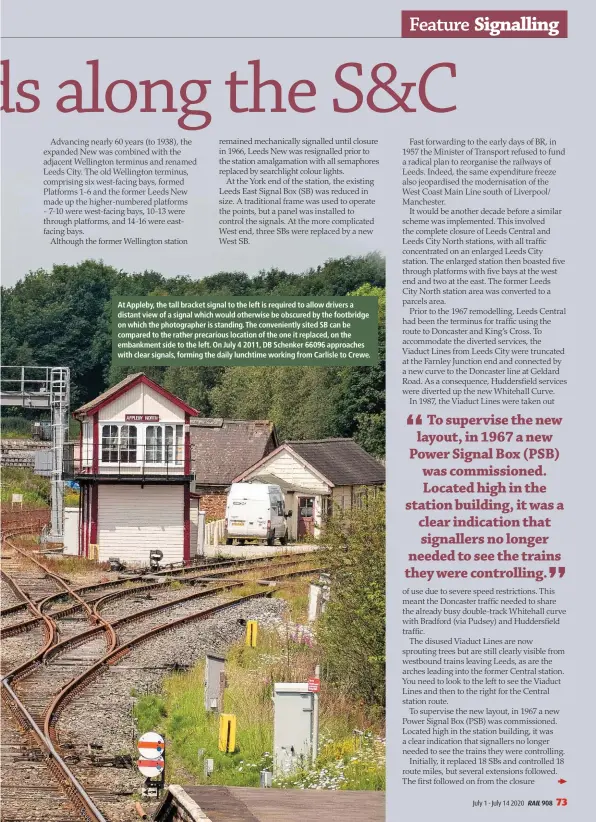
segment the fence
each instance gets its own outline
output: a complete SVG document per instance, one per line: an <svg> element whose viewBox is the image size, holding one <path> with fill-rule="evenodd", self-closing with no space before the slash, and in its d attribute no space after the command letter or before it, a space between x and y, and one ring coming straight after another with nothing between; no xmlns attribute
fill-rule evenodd
<svg viewBox="0 0 596 822"><path fill-rule="evenodd" d="M221 544L225 544L226 536L226 519L222 519L206 523L204 532L205 536L205 546L215 547Z"/></svg>

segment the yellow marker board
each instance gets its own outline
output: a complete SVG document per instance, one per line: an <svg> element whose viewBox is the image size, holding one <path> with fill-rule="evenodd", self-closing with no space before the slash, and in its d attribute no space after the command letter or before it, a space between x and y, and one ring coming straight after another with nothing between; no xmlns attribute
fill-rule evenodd
<svg viewBox="0 0 596 822"><path fill-rule="evenodd" d="M258 626L257 621L253 620L249 620L246 625L246 645L253 647L256 647L257 643L257 638Z"/></svg>
<svg viewBox="0 0 596 822"><path fill-rule="evenodd" d="M219 750L223 752L230 753L234 751L236 746L235 742L236 730L236 716L231 714L220 714L219 739Z"/></svg>

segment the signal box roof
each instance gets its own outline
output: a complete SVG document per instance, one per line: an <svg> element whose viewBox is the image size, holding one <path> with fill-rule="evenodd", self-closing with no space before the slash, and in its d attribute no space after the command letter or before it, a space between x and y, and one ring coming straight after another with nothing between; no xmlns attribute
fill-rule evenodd
<svg viewBox="0 0 596 822"><path fill-rule="evenodd" d="M95 414L102 407L116 399L116 398L140 383L145 384L177 406L190 416L197 416L199 412L195 409L189 406L180 399L149 378L143 372L138 372L127 376L122 380L99 395L93 400L89 401L73 412L73 416L76 418L83 416Z"/></svg>

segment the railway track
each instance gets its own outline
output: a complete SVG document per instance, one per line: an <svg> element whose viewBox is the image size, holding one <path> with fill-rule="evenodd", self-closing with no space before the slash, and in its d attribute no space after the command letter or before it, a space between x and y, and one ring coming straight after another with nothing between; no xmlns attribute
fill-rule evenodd
<svg viewBox="0 0 596 822"><path fill-rule="evenodd" d="M66 581L57 575L49 575L47 570L36 566L32 566L31 561L23 556L23 552L15 547L13 543L9 543L12 549L9 557L2 560L2 568L1 575L4 586L11 592L14 602L2 610L2 617L15 615L19 615L30 610L30 601L36 603L50 596L59 596L64 594Z"/></svg>
<svg viewBox="0 0 596 822"><path fill-rule="evenodd" d="M73 822L73 807L54 778L40 750L27 739L4 698L0 702L0 711L2 730L1 757L3 769L3 780L2 791L4 798L9 797L9 803L3 801L2 816L3 822L20 822L25 818L22 812L14 807L15 803L10 801L10 796L18 796L21 809L29 808L26 818L51 822Z"/></svg>
<svg viewBox="0 0 596 822"><path fill-rule="evenodd" d="M167 580L172 580L192 586L203 585L212 580L244 574L256 566L261 574L272 580L276 577L270 572L293 568L310 555L306 553L284 556L275 562L262 558L252 558L238 562L223 562L215 567L210 563L195 566L172 574L168 571L161 577L162 582L146 582L147 577L140 575L122 580L115 580L71 589L63 577L54 575L47 580L47 573L39 567L39 562L32 556L27 557L37 565L36 589L38 593L48 585L58 587L58 592L36 600L30 594L29 598L39 607L39 611L52 617L62 638L71 633L77 633L77 629L85 615L90 613L88 606L98 602L130 597L133 601L139 596L150 598L152 590L159 593L160 586L168 593L168 586L162 583ZM4 639L37 627L42 617L34 614L23 619L20 607L31 610L29 603L25 598L17 610L13 607L5 609L0 635ZM22 599L28 593L19 587L16 592ZM65 599L72 599L74 604L64 606ZM13 586L17 579L13 577L9 579ZM20 549L13 547L18 557Z"/></svg>
<svg viewBox="0 0 596 822"><path fill-rule="evenodd" d="M68 733L57 732L62 712L90 687L141 648L198 621L215 628L223 613L228 621L231 610L242 609L273 590L265 585L255 593L233 595L246 584L246 572L271 581L317 571L309 557L293 556L274 561L264 557L218 563L198 563L194 568L168 569L147 580L144 575L74 588L66 578L49 571L42 562L8 538L3 544L3 581L13 594L13 601L3 611L2 643L5 654L2 669L2 698L7 719L2 743L6 748L11 774L4 780L3 822L18 822L25 819L106 821L97 803L113 810L130 791L113 786L108 790L97 778L97 757L73 752ZM38 816L23 813L22 786L32 787L31 799ZM88 794L73 770L73 763L90 789ZM34 566L28 577L21 566L29 561Z"/></svg>
<svg viewBox="0 0 596 822"><path fill-rule="evenodd" d="M125 751L132 753L132 733L124 734L122 717L130 716L132 707L131 686L148 687L150 691L158 690L161 678L181 660L192 662L205 653L225 654L230 642L243 636L244 628L238 624L238 617L255 618L254 606L264 597L255 595L220 604L218 608L203 608L179 620L158 626L131 639L99 662L96 669L70 684L74 693L62 697L62 701L52 707L58 743L73 756L72 769L94 798L110 822L122 822L126 817L126 809L131 807L130 797L141 788L142 781L134 768L122 767L118 757ZM103 732L94 731L85 714L84 704L96 705L97 716ZM89 751L86 746L91 738L98 745L94 751Z"/></svg>
<svg viewBox="0 0 596 822"><path fill-rule="evenodd" d="M18 582L3 569L5 577L16 595L21 597L34 616L38 617L43 637L42 643L31 656L30 642L22 643L24 659L8 672L2 672L1 696L6 718L7 708L10 715L2 725L4 746L5 728L9 736L12 759L8 765L2 757L2 806L3 822L19 822L32 819L64 820L83 819L89 822L107 822L61 757L51 741L46 737L38 722L14 691L12 685L14 678L31 667L39 664L45 652L56 643L56 627L52 620L41 613L33 600ZM23 804L22 788L33 790L34 803L32 807ZM9 546L12 552L20 553L16 545L5 538L3 542L3 555L5 546ZM64 587L68 585L57 575L47 574ZM14 530L20 533L30 529L31 522ZM33 561L39 568L39 561ZM15 744L18 738L20 745Z"/></svg>
<svg viewBox="0 0 596 822"><path fill-rule="evenodd" d="M97 596L101 596L109 587L118 587L122 588L144 580L149 576L153 578L174 579L184 582L191 582L202 575L215 576L229 575L258 565L264 568L272 568L278 565L290 563L297 558L309 556L311 552L294 552L286 554L279 554L273 560L269 557L251 557L239 559L214 559L176 568L165 569L154 573L148 571L144 571L113 580L73 588L79 595L90 601ZM0 610L0 617L4 617L27 609L27 603L17 596L18 601L10 604ZM47 604L51 605L53 600L60 600L64 595L64 591L59 591L47 599ZM14 558L12 553L9 558Z"/></svg>

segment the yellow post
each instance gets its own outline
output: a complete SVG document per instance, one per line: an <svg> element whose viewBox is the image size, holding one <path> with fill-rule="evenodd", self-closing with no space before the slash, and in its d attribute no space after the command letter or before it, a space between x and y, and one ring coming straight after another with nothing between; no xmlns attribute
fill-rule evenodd
<svg viewBox="0 0 596 822"><path fill-rule="evenodd" d="M88 551L88 558L93 561L97 561L99 556L99 545L90 543Z"/></svg>
<svg viewBox="0 0 596 822"><path fill-rule="evenodd" d="M257 643L257 638L258 624L256 620L248 620L246 626L246 645L253 647L256 647Z"/></svg>
<svg viewBox="0 0 596 822"><path fill-rule="evenodd" d="M223 752L230 753L234 752L236 745L235 739L236 733L236 716L231 714L220 714L219 739L219 750Z"/></svg>

